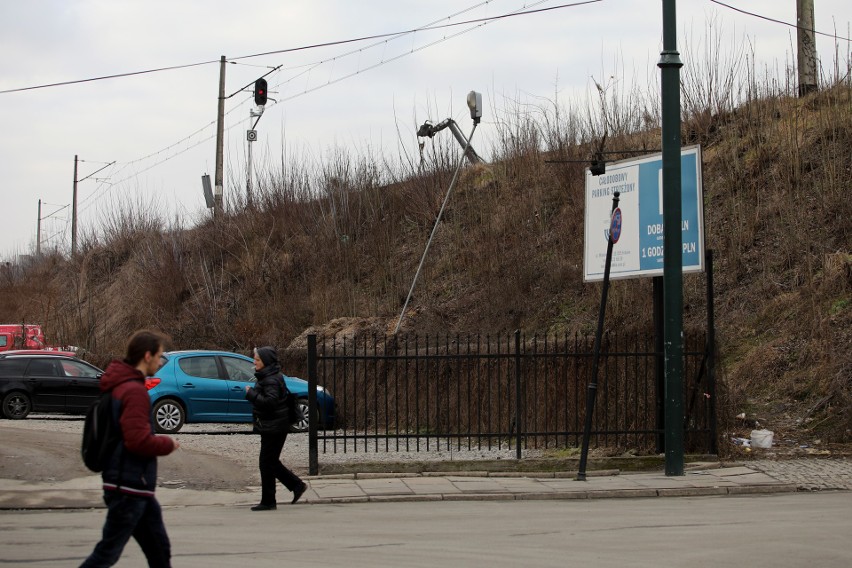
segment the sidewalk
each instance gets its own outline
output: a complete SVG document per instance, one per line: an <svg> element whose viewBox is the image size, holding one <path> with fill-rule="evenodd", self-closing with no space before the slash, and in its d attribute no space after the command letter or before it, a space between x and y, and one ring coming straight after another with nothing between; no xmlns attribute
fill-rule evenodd
<svg viewBox="0 0 852 568"><path fill-rule="evenodd" d="M590 471L586 481L576 481L576 472L540 473L506 473L484 472L400 474L367 473L308 477L309 488L299 504L314 504L417 501L504 500L543 500L740 495L744 494L797 492L797 484L780 480L749 466L720 467L716 464L705 464L689 470L682 476L666 476L663 472L623 473L616 471ZM93 475L59 483L31 483L23 481L0 479L0 510L21 509L71 509L103 507L99 475ZM203 491L164 486L157 489L158 499L163 506L179 507L203 505L244 506L255 504L260 492L258 487L247 487L242 491ZM281 488L278 493L282 503L290 499Z"/></svg>

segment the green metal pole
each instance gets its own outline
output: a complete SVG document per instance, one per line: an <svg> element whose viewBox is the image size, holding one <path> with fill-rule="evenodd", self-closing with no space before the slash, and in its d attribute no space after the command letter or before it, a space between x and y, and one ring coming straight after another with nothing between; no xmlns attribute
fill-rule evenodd
<svg viewBox="0 0 852 568"><path fill-rule="evenodd" d="M682 65L676 45L676 0L663 0L663 49L658 65L661 70L662 132L663 203L664 241L664 270L663 274L664 292L665 425L665 471L668 476L684 476L683 414L683 369L682 246L681 223L682 216L681 193L680 83L679 76Z"/></svg>
<svg viewBox="0 0 852 568"><path fill-rule="evenodd" d="M317 338L315 334L308 335L308 408L311 409L317 408L316 403L317 369ZM314 412L309 409L309 444L308 448L309 456L309 475L318 475L319 471L318 460L318 440L317 421L314 417Z"/></svg>

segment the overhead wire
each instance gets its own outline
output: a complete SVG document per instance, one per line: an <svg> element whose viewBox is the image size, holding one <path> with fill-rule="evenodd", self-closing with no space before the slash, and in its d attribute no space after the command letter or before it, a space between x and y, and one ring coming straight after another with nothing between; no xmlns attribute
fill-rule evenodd
<svg viewBox="0 0 852 568"><path fill-rule="evenodd" d="M122 73L95 77L76 80L72 80L40 85L10 89L0 90L0 94L20 92L76 84L105 80L110 79L127 77L173 70L184 69L218 62L218 60L171 66L139 71Z"/></svg>
<svg viewBox="0 0 852 568"><path fill-rule="evenodd" d="M313 92L428 48L498 20L515 16L532 14L595 3L604 0L588 0L535 9L526 9L530 6L537 6L548 0L541 0L508 13L466 20L459 22L440 23L489 4L494 0L486 0L462 10L412 29L295 47L228 58L228 63L246 65L250 65L239 60L353 43L375 39L382 40L323 60L287 68L281 67L280 71L306 69L284 81L274 84L273 88L284 86L327 63L337 61L355 54L361 53L388 42L420 32L452 27L474 23L479 24L467 29L423 45L374 64L306 89L272 103L268 108ZM118 185L170 160L212 139L215 135L210 135L175 153L115 182L102 184L101 188ZM217 121L211 121L184 138L158 151L125 163L116 173L120 172L132 164L144 161L181 145L203 131L215 125ZM799 26L743 10L717 0L709 0L714 3L741 13L798 29ZM181 68L218 62L214 60L190 65L168 67L140 72L112 75L103 78L111 78ZM227 132L251 119L242 119L225 128ZM846 40L847 38L812 30L821 35ZM229 115L247 101L249 97L225 113ZM93 194L86 199L99 199ZM54 84L70 84L71 82Z"/></svg>
<svg viewBox="0 0 852 568"><path fill-rule="evenodd" d="M467 20L460 22L436 25L438 23L465 13L495 1L487 0L419 27L400 32L381 34L354 39L326 43L229 58L229 61L335 45L339 45L381 37L389 38L365 47L311 64L311 68L287 80L276 84L272 88L277 88L294 80L300 76L329 61L340 59L417 32L445 28L473 23L477 25L416 48L357 71L340 77L272 103L266 108L270 108L282 102L289 101L328 86L335 84L358 74L366 72L474 30L494 21L512 17L601 2L604 0L586 0L550 7L527 10L527 6L537 6L549 0L540 0L504 14ZM193 144L118 181L101 185L84 201L93 201L83 211L87 209L105 194L108 189L129 180L186 152L214 138L215 134L204 138ZM216 121L212 121L183 139L147 156L125 163L116 173L125 169L131 164L140 162L180 145L199 133L216 124ZM251 119L242 119L224 129L229 131ZM252 97L248 97L225 114L230 114ZM101 195L94 196L99 190Z"/></svg>
<svg viewBox="0 0 852 568"><path fill-rule="evenodd" d="M708 0L711 2L737 12L768 21L794 28L812 32L816 34L845 41L852 41L851 39L836 35L818 31L815 29L808 28L780 20L772 18L738 8L718 0Z"/></svg>
<svg viewBox="0 0 852 568"><path fill-rule="evenodd" d="M466 24L486 19L493 20L514 16L523 15L599 2L604 0L587 0L553 7L523 12L516 12L505 15L434 26L430 24L423 27L397 32L391 32L343 40L339 40L260 53L229 58L229 61L265 56L346 44L384 37L407 34L422 31ZM83 83L168 71L177 70L221 62L221 60L210 60L195 63L163 67L145 70L100 76L83 79L65 81L10 89L0 90L0 94L4 94ZM494 0L488 0L478 5L461 12L459 14L488 3Z"/></svg>
<svg viewBox="0 0 852 568"><path fill-rule="evenodd" d="M402 53L389 59L383 59L380 62L348 74L326 82L288 97L283 98L280 102L285 102L347 79L364 72L372 70L386 64L444 42L469 32L477 28L484 26L491 22L479 19L480 23L472 27L441 38L432 42ZM532 5L540 4L548 0L541 0ZM280 86L285 83L281 83L275 86ZM296 78L295 77L287 81L288 82ZM590 0L593 1L602 1L600 0ZM300 76L306 72L302 72ZM380 42L378 45L385 42ZM506 17L505 15L500 17Z"/></svg>

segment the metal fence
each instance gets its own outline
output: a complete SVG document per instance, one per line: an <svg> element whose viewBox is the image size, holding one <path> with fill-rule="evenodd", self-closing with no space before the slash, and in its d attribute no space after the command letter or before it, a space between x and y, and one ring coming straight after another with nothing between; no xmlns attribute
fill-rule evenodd
<svg viewBox="0 0 852 568"><path fill-rule="evenodd" d="M317 343L316 335L309 337L308 358L309 382L322 385L334 395L337 407L335 428L322 427L323 421L312 421L310 444L312 453L484 449L514 449L519 459L524 448L576 448L582 441L587 386L590 379L594 340L588 336L527 336L519 332L502 336L460 336L336 337ZM662 452L663 425L661 367L663 354L655 351L651 334L607 334L603 336L596 406L593 411L592 446ZM706 453L715 449L714 390L712 373L706 373L709 350L703 334L687 334L684 344L684 442L686 451Z"/></svg>

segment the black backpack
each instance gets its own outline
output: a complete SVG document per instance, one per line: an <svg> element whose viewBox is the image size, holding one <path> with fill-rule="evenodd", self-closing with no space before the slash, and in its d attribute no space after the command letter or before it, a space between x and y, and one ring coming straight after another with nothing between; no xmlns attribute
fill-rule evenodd
<svg viewBox="0 0 852 568"><path fill-rule="evenodd" d="M288 426L291 427L298 422L298 414L296 404L296 397L288 388L282 376L282 386L283 406L287 409L288 419Z"/></svg>
<svg viewBox="0 0 852 568"><path fill-rule="evenodd" d="M84 425L81 449L81 454L85 465L93 472L101 472L106 466L115 448L122 438L120 427L113 412L112 396L108 392L102 394L87 410Z"/></svg>

